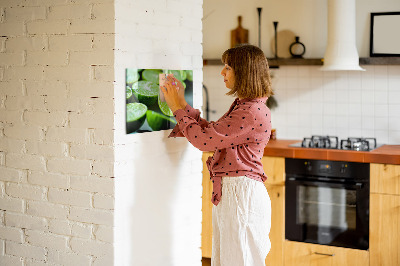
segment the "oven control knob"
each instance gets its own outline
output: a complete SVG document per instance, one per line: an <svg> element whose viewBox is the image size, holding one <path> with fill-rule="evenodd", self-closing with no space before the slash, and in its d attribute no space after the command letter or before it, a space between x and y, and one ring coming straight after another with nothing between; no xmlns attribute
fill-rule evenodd
<svg viewBox="0 0 400 266"><path fill-rule="evenodd" d="M344 174L345 173L347 168L347 164L342 164L340 171L341 174Z"/></svg>
<svg viewBox="0 0 400 266"><path fill-rule="evenodd" d="M305 162L305 166L307 171L311 171L312 169L311 162Z"/></svg>

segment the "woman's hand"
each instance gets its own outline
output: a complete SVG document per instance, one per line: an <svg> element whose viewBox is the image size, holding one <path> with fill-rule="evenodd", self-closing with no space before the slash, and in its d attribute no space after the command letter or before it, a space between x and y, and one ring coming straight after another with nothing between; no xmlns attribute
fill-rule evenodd
<svg viewBox="0 0 400 266"><path fill-rule="evenodd" d="M184 109L186 106L186 101L184 98L184 88L181 82L179 81L174 77L172 77L168 76L165 82L163 88L161 85L160 87L164 95L165 100L172 112L174 112L179 109Z"/></svg>

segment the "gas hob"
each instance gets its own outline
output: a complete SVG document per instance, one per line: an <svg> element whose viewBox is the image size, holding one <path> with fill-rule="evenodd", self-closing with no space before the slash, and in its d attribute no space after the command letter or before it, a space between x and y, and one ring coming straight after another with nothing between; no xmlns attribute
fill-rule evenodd
<svg viewBox="0 0 400 266"><path fill-rule="evenodd" d="M324 136L314 135L310 137L306 137L300 142L289 145L289 146L294 147L310 148L333 149L343 150L366 151L370 151L377 148L377 147L382 146L377 144L376 138L352 137L345 139L338 140L340 139L336 136Z"/></svg>

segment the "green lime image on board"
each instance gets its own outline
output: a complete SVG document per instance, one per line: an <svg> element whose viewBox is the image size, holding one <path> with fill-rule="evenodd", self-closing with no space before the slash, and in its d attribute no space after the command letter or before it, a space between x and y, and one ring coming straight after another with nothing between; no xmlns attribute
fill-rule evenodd
<svg viewBox="0 0 400 266"><path fill-rule="evenodd" d="M160 101L160 97L158 97L158 103L159 107L163 114L167 115L168 116L173 116L173 114L172 110L171 110L166 102L162 102Z"/></svg>
<svg viewBox="0 0 400 266"><path fill-rule="evenodd" d="M148 81L137 81L139 82L135 82L132 86L132 91L133 93L137 98L139 102L145 104L149 106L156 104L159 92L159 85L155 83Z"/></svg>
<svg viewBox="0 0 400 266"><path fill-rule="evenodd" d="M188 70L186 71L187 77L187 78L189 81L193 81L193 70Z"/></svg>
<svg viewBox="0 0 400 266"><path fill-rule="evenodd" d="M185 81L187 77L187 74L185 70L165 70L164 72L167 74L173 74L175 78L179 80L183 83L185 83L182 81Z"/></svg>
<svg viewBox="0 0 400 266"><path fill-rule="evenodd" d="M161 74L163 73L162 70L156 69L147 69L142 72L142 79L145 80L150 81L156 84L159 84L159 74Z"/></svg>
<svg viewBox="0 0 400 266"><path fill-rule="evenodd" d="M139 80L140 76L137 69L126 69L126 84L131 86L131 85Z"/></svg>
<svg viewBox="0 0 400 266"><path fill-rule="evenodd" d="M131 133L136 131L142 126L145 121L146 118L147 106L143 104L139 103L128 103L126 107L126 123L127 133Z"/></svg>
<svg viewBox="0 0 400 266"><path fill-rule="evenodd" d="M155 131L164 130L172 128L176 125L176 121L172 118L163 114L158 113L153 111L148 111L146 112L147 122L154 132Z"/></svg>

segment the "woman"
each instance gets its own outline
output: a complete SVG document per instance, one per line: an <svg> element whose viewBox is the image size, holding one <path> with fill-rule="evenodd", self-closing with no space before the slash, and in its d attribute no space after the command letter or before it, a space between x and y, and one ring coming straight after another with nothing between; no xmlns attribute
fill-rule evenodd
<svg viewBox="0 0 400 266"><path fill-rule="evenodd" d="M183 85L173 77L162 88L167 103L172 111L178 123L169 137L185 136L193 146L203 151L214 151L213 157L208 158L207 164L213 184L212 200L213 204L213 238L212 265L232 266L237 265L265 265L265 259L270 249L269 235L271 219L271 203L266 189L263 183L266 179L261 162L264 149L269 140L271 127L270 111L266 105L267 97L272 94L268 64L265 56L259 48L251 45L244 45L226 50L222 56L222 61L225 65L221 72L225 85L229 90L227 95L232 95L237 97L227 112L217 122L208 122L200 117L200 111L194 109L185 102Z"/></svg>

